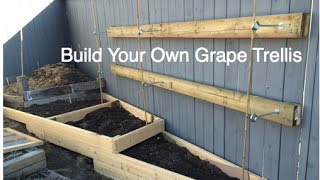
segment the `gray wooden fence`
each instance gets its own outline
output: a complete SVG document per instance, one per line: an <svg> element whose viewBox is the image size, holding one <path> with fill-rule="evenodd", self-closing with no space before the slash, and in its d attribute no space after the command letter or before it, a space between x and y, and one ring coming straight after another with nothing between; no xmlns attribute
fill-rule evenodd
<svg viewBox="0 0 320 180"><path fill-rule="evenodd" d="M66 46L68 47L69 44L67 19L65 13L65 5L64 1L60 0L54 1L25 26L23 28L23 40L24 54L24 72L27 74L38 68L47 64L58 63L60 60L60 48ZM3 45L4 75L4 84L6 84L8 78L9 81L14 81L16 76L21 75L21 63L20 59L21 55L20 50L20 31L19 31Z"/></svg>
<svg viewBox="0 0 320 180"><path fill-rule="evenodd" d="M304 116L300 131L300 127L288 127L262 120L255 123L250 123L249 132L247 168L261 176L264 171L264 176L272 180L295 179L297 171L299 137L302 141L299 174L299 179L318 179L318 106L318 61L318 0L315 0L311 35L311 39L278 39L270 40L260 39L255 41L255 46L264 47L268 50L276 50L281 47L290 47L303 53L303 63L253 63L253 74L252 93L258 95L282 101L302 103L304 82L306 75L306 83ZM147 87L147 106L149 111L165 119L167 130L230 161L240 165L243 145L243 124L244 114L233 110L155 87ZM111 75L109 66L111 58L107 51L109 47L113 49L119 47L124 50L137 50L136 39L115 39L107 37L105 33L107 27L114 26L136 25L135 12L135 0L96 0L96 10L100 38L103 51L103 67L104 75L107 80L107 92L137 106L142 107L142 100L140 83L132 80ZM140 12L141 24L229 18L252 16L252 0L140 0ZM247 64L235 63L228 67L221 63L199 63L193 60L188 63L152 63L149 56L144 63L144 68L149 71L244 92L246 91L247 71ZM88 47L95 48L94 29L92 15L91 1L81 0L67 0L66 4L70 26L70 37L72 46L78 48ZM195 49L202 46L212 50L243 50L249 52L249 39L142 39L142 48L148 52L153 48L159 46L167 50L187 50L192 55ZM257 0L257 15L279 14L301 12L311 12L311 0ZM79 65L84 71L93 76L97 76L97 63L84 63ZM139 68L139 64L127 62L119 64L131 67Z"/></svg>

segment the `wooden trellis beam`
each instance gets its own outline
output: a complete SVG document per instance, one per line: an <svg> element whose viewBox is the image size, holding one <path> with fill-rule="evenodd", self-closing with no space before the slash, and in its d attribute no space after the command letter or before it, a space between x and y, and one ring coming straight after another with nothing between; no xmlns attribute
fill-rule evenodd
<svg viewBox="0 0 320 180"><path fill-rule="evenodd" d="M246 112L246 94L244 93L217 87L194 82L189 81L176 78L145 71L143 71L143 75L145 83L150 83L155 86L193 97L199 99L232 109L242 112ZM281 112L278 114L271 114L263 117L264 119L289 126L295 126L300 124L300 113L301 109L300 105L278 101L262 97L251 95L250 99L250 114L261 115L271 113L277 109ZM139 81L141 81L141 71L137 69L111 64L111 73L124 77Z"/></svg>
<svg viewBox="0 0 320 180"><path fill-rule="evenodd" d="M140 25L140 38L250 38L252 25L252 17L244 17L242 18L235 18L215 20L210 20L186 22L182 22L158 24ZM262 16L257 16L257 20L262 24L269 24L267 25L284 23L284 26L281 30L277 27L262 27L258 30L256 32L255 38L303 38L308 34L309 20L309 14L303 13L295 13L291 14L286 14ZM107 37L124 38L138 38L138 31L137 26L121 26L119 27L111 27L107 28Z"/></svg>

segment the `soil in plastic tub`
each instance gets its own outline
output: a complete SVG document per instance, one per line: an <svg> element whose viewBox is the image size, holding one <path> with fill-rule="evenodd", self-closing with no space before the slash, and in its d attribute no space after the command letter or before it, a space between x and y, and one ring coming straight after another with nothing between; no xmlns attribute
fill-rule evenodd
<svg viewBox="0 0 320 180"><path fill-rule="evenodd" d="M124 109L120 107L109 107L107 108L102 108L100 109L87 114L82 120L74 122L67 122L66 124L72 125L77 127L111 137L113 137L117 135L122 135L144 126L146 125L145 121L143 121L133 115Z"/></svg>
<svg viewBox="0 0 320 180"><path fill-rule="evenodd" d="M232 180L238 179L229 176L223 172L217 167L213 165L206 161L202 160L197 156L194 155L184 147L181 147L165 139L163 135L159 134L122 152L121 153L134 158L166 169L195 179Z"/></svg>
<svg viewBox="0 0 320 180"><path fill-rule="evenodd" d="M80 109L99 104L100 102L101 104L100 100L90 100L76 101L71 103L68 101L62 100L58 100L47 104L41 105L34 104L29 107L21 109L19 109L29 113L43 117L49 117L65 113Z"/></svg>

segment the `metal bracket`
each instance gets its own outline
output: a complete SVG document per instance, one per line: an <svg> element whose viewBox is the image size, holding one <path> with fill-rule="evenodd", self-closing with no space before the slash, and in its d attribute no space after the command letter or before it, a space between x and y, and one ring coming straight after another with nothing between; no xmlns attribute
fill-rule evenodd
<svg viewBox="0 0 320 180"><path fill-rule="evenodd" d="M139 31L138 29L138 34L141 35L146 32L161 32L161 30L150 30L148 31L140 29Z"/></svg>
<svg viewBox="0 0 320 180"><path fill-rule="evenodd" d="M285 24L282 22L281 22L277 24L260 24L260 22L258 21L253 21L252 24L252 30L253 30L255 31L260 29L260 27L278 27L278 29L281 29L285 27Z"/></svg>
<svg viewBox="0 0 320 180"><path fill-rule="evenodd" d="M257 116L256 114L251 114L249 118L251 122L256 122L258 119L259 118L270 115L275 114L279 114L280 112L280 110L278 109L276 109L272 112L268 113Z"/></svg>
<svg viewBox="0 0 320 180"><path fill-rule="evenodd" d="M294 112L294 120L297 121L298 121L299 117L300 119L299 115L299 111L297 107Z"/></svg>
<svg viewBox="0 0 320 180"><path fill-rule="evenodd" d="M33 99L30 92L31 91L27 91L26 93L26 97L28 101L31 101Z"/></svg>
<svg viewBox="0 0 320 180"><path fill-rule="evenodd" d="M165 83L161 81L159 82L151 82L153 83L142 82L141 85L143 87L147 87L145 86L152 85L161 83Z"/></svg>
<svg viewBox="0 0 320 180"><path fill-rule="evenodd" d="M99 32L93 31L93 33L92 31L93 35L97 35L100 34L98 35L103 34L107 32Z"/></svg>

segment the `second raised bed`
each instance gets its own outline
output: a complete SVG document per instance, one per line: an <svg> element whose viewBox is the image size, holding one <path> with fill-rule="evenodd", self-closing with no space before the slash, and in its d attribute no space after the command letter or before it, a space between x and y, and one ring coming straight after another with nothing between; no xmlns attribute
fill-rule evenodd
<svg viewBox="0 0 320 180"><path fill-rule="evenodd" d="M126 149L147 139L163 131L164 131L164 120L152 115L152 114L147 113L147 119L145 118L144 111L129 104L105 94L104 98L108 103L101 104L82 109L59 115L48 118L44 118L17 110L5 107L4 112L5 117L18 121L22 123L26 124L28 130L40 138L46 140L55 144L74 151L92 158L97 158L97 151L110 152L119 152ZM113 106L120 106L134 116L142 120L147 122L145 126L124 134L110 137L66 124L64 123L72 121L76 122L84 118L87 114L102 108L111 107Z"/></svg>

